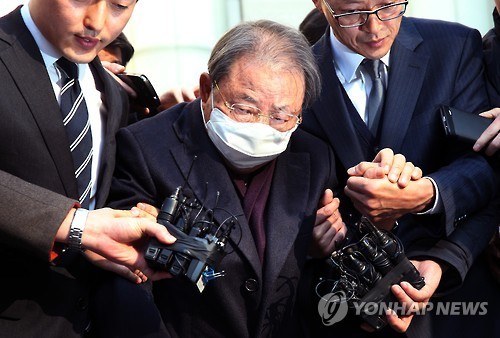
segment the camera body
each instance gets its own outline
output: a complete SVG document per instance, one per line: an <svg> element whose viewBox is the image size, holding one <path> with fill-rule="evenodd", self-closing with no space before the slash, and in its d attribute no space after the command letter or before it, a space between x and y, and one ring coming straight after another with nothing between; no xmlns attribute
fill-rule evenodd
<svg viewBox="0 0 500 338"><path fill-rule="evenodd" d="M356 225L357 233L351 235L351 242L333 253L326 261L331 268L329 279L320 280L316 288L317 293L322 299L325 294L336 293L346 296L335 299L341 302L345 301L351 310L355 310L367 323L378 331L387 324L385 315L377 310L388 304L396 304L397 300L390 290L391 286L407 280L415 289L421 289L425 284L424 279L405 255L403 246L399 239L392 233L378 229L363 215ZM353 237L357 240L353 243Z"/></svg>
<svg viewBox="0 0 500 338"><path fill-rule="evenodd" d="M209 281L217 277L223 276L224 272L214 272L225 255L224 249L228 238L237 220L232 216L227 218L221 225L214 220L214 209L207 209L195 198L190 198L185 195L183 187L179 186L171 195L165 199L157 217L157 222L165 226L172 235L178 239L171 245L161 243L153 237L146 248L145 258L149 266L155 269L169 272L172 276L187 279L196 284L201 292Z"/></svg>

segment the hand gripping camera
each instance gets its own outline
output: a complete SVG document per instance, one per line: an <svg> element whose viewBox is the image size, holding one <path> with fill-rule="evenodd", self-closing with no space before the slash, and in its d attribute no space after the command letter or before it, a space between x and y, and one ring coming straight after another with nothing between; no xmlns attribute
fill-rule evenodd
<svg viewBox="0 0 500 338"><path fill-rule="evenodd" d="M332 270L332 278L324 279L319 282L316 288L317 295L322 298L328 294L336 293L346 295L344 299L336 297L336 301L346 301L351 311L355 311L368 323L374 328L378 330L387 324L383 311L378 311L388 305L393 307L398 302L390 289L391 285L406 281L417 289L421 289L425 284L424 279L406 256L401 241L391 233L377 229L366 217L362 216L357 224L360 240L354 243L349 244L331 254L327 261Z"/></svg>
<svg viewBox="0 0 500 338"><path fill-rule="evenodd" d="M236 217L230 216L220 225L214 219L214 209L206 209L196 198L189 198L185 195L183 187L178 186L171 196L165 199L157 218L158 223L164 225L173 236L177 238L176 242L170 245L163 244L154 238L151 239L145 253L145 258L151 268L169 272L173 277L186 278L196 284L201 293L208 281L224 275L224 271L214 272L225 255L224 248L231 231L237 222Z"/></svg>

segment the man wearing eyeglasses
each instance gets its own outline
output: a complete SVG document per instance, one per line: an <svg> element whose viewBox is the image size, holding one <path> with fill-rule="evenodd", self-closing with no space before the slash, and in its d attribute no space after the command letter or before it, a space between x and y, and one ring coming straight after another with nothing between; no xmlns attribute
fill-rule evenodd
<svg viewBox="0 0 500 338"><path fill-rule="evenodd" d="M472 262L486 245L494 230L498 213L491 201L497 189L497 175L482 156L471 153L471 146L448 143L442 130L438 109L443 103L470 112L484 111L489 105L482 73L481 38L479 32L457 24L403 17L409 1L343 0L313 0L317 9L323 12L330 24L324 36L314 45L313 50L319 63L323 82L321 96L304 115L303 128L328 141L335 150L340 185L345 185L345 196L340 199L347 210L342 212L345 221L349 222L350 215L364 214L380 227L393 230L402 240L408 255L425 278L426 286L419 291L405 284L391 288L399 299L420 308L437 292L448 292L460 286ZM406 160L422 167L425 177L411 182L402 190L386 179L370 179L359 177L352 167L361 161L371 160L378 149L387 147L406 156ZM399 316L391 314L386 317L393 330L388 327L381 333L384 337L408 330L408 336L426 337L426 316ZM353 331L347 320L345 336L362 334ZM343 328L335 325L332 332L338 332ZM392 228L396 220L399 227Z"/></svg>

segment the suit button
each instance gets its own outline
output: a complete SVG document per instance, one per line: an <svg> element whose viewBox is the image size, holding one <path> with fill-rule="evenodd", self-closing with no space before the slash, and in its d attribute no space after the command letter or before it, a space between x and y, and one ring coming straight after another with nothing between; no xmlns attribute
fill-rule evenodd
<svg viewBox="0 0 500 338"><path fill-rule="evenodd" d="M86 298L82 297L79 297L77 301L77 309L80 311L85 311L88 307L88 303Z"/></svg>
<svg viewBox="0 0 500 338"><path fill-rule="evenodd" d="M254 278L249 278L244 282L244 286L247 291L250 292L254 292L258 290L258 284L257 280L253 279Z"/></svg>

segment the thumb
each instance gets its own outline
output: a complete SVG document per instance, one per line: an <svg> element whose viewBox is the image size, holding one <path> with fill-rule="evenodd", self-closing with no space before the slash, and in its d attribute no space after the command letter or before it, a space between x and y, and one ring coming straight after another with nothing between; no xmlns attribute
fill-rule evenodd
<svg viewBox="0 0 500 338"><path fill-rule="evenodd" d="M334 195L332 190L330 189L326 189L321 199L319 204L319 208L323 207L327 205L333 201L333 197Z"/></svg>
<svg viewBox="0 0 500 338"><path fill-rule="evenodd" d="M177 239L169 233L165 226L159 224L146 219L136 219L141 229L142 233L148 235L148 236L157 238L161 242L165 244L173 244Z"/></svg>

